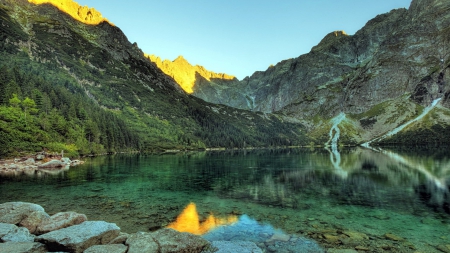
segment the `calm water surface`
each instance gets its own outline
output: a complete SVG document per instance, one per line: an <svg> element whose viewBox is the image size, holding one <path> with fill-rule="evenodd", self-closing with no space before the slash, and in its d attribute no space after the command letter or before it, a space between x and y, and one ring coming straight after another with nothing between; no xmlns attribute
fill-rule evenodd
<svg viewBox="0 0 450 253"><path fill-rule="evenodd" d="M117 223L123 232L150 231L164 227L173 222L189 203L195 203L201 220L206 219L209 214L225 218L231 216L246 217L260 224L270 225L287 233L315 240L324 248L352 248L361 245L375 252L438 252L448 246L450 251L450 153L449 149L413 150L373 150L360 148L335 151L303 149L202 152L155 155L118 155L87 159L85 164L56 174L40 173L31 176L21 175L0 177L0 203L11 201L23 201L41 204L49 214L63 211L74 211L86 214L90 220L104 220ZM354 241L335 240L330 236L347 236ZM396 241L390 235L397 236Z"/></svg>

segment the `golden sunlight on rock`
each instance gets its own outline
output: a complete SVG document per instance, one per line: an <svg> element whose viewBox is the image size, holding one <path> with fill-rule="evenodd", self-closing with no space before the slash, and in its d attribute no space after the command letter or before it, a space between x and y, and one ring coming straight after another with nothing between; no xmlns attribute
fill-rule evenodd
<svg viewBox="0 0 450 253"><path fill-rule="evenodd" d="M186 60L181 56L180 56L173 61L165 60L162 61L160 58L154 55L150 55L144 54L144 56L154 63L166 74L172 77L181 87L184 91L190 94L194 92L196 82L197 74L209 81L212 79L219 79L232 80L236 77L222 73L217 73L207 70L202 66L197 65L193 66Z"/></svg>
<svg viewBox="0 0 450 253"><path fill-rule="evenodd" d="M111 24L106 18L102 17L102 14L93 8L90 8L86 6L80 6L78 3L71 0L28 0L28 2L38 5L45 4L50 4L56 7L60 10L68 14L77 20L86 24L92 25L96 25L104 21L108 22Z"/></svg>
<svg viewBox="0 0 450 253"><path fill-rule="evenodd" d="M199 216L196 209L196 205L194 203L190 203L177 218L176 221L168 225L167 228L171 228L180 232L188 232L197 235L201 235L206 233L219 226L224 225L229 225L234 223L238 221L238 217L234 215L227 217L229 218L223 219L217 218L210 214L208 218L204 222L200 222Z"/></svg>

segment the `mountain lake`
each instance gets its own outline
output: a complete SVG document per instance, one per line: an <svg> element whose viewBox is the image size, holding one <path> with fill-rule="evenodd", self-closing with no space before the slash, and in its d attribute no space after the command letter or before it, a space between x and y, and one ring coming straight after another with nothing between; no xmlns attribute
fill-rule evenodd
<svg viewBox="0 0 450 253"><path fill-rule="evenodd" d="M48 214L66 211L73 211L86 214L89 220L103 220L117 224L122 232L153 231L167 226L201 235L210 240L244 240L253 241L266 252L325 252L325 250L348 249L371 252L450 252L450 152L448 148L427 148L422 149L390 148L383 149L355 147L334 149L308 148L191 152L161 154L117 155L84 158L85 164L62 171L40 171L32 175L12 175L0 177L0 203L15 201L31 202L43 206Z"/></svg>

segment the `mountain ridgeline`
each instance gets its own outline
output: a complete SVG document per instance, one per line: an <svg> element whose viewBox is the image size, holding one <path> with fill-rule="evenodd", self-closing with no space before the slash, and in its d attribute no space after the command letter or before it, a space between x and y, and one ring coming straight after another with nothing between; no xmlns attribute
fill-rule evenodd
<svg viewBox="0 0 450 253"><path fill-rule="evenodd" d="M347 116L339 126L341 130L340 144L359 144L375 139L404 124L409 124L397 134L376 142L386 144L441 144L450 142L450 83L450 2L445 0L413 0L409 9L398 9L379 15L371 20L355 34L351 36L342 31L335 31L328 34L308 53L295 58L282 61L264 71L259 71L240 81L234 80L208 81L201 78L197 79L192 94L209 102L224 104L237 108L268 113L276 112L283 115L284 120L303 123L307 128L309 137L317 144L325 144L330 137L333 119L343 113ZM412 121L436 100L440 99L435 107L420 120Z"/></svg>
<svg viewBox="0 0 450 253"><path fill-rule="evenodd" d="M26 152L64 150L72 156L124 151L144 151L209 148L232 148L300 145L309 142L303 124L284 122L281 115L257 113L209 103L185 93L173 79L165 74L144 56L136 43L130 43L120 29L104 20L94 25L87 22L93 20L85 11L101 19L101 15L91 9L72 5L76 12L63 12L62 8L46 2L38 5L25 0L0 0L0 97L0 156L11 156ZM80 21L80 17L88 17L86 22Z"/></svg>
<svg viewBox="0 0 450 253"><path fill-rule="evenodd" d="M109 22L95 9L80 6L72 1L34 0L0 0L0 152L0 156L18 155L22 152L49 151L64 151L72 156L124 151L143 151L215 148L230 148L323 145L362 144L366 146L380 144L448 144L450 137L450 92L449 79L450 69L450 3L443 0L414 0L409 9L394 10L370 20L359 32L350 36L341 31L331 32L307 54L281 62L240 81L230 75L213 73L200 66L191 66L182 56L172 62L144 54L136 43L131 44L120 29Z"/></svg>

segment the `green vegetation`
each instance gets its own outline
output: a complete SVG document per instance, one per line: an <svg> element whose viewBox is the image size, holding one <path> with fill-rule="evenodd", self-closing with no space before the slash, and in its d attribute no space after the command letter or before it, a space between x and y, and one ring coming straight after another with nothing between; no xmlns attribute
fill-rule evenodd
<svg viewBox="0 0 450 253"><path fill-rule="evenodd" d="M207 147L235 148L303 145L309 142L302 125L283 122L275 115L265 116L220 105L213 105L179 91L166 76L143 56L142 52L130 43L118 28L105 23L95 26L87 26L78 22L60 17L58 11L49 8L40 13L27 10L27 21L32 29L32 36L28 35L12 17L22 16L19 10L4 8L0 3L0 18L4 25L0 27L0 133L1 157L45 150L56 152L63 150L70 156L86 155L126 151L155 151L171 149L203 149Z"/></svg>

